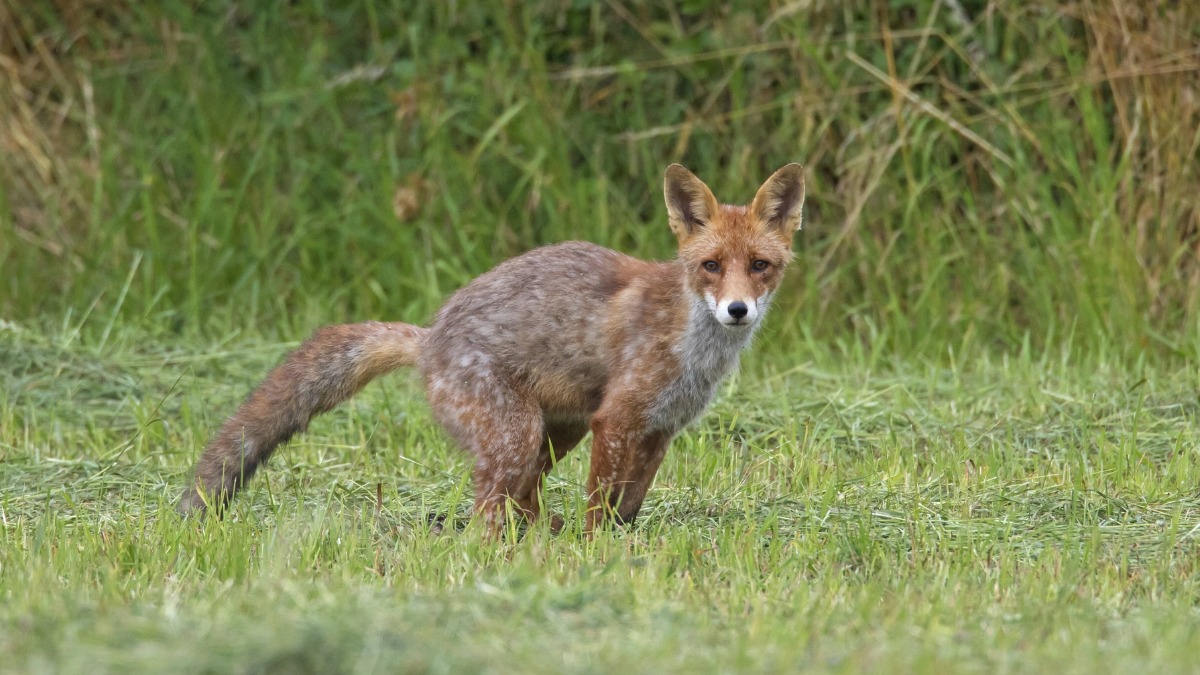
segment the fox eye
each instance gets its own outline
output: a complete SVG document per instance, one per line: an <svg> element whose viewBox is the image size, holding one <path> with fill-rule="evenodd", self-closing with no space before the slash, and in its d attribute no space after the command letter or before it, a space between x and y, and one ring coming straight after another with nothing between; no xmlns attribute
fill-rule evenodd
<svg viewBox="0 0 1200 675"><path fill-rule="evenodd" d="M755 271L763 271L767 269L770 265L768 261L759 259L752 262L752 269Z"/></svg>
<svg viewBox="0 0 1200 675"><path fill-rule="evenodd" d="M715 273L720 271L720 265L717 261L710 260L703 263L703 267L706 271Z"/></svg>

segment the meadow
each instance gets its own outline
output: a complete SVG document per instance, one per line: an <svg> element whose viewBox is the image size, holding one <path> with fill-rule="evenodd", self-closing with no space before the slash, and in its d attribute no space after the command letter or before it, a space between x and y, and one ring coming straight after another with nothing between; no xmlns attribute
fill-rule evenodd
<svg viewBox="0 0 1200 675"><path fill-rule="evenodd" d="M1200 640L1200 368L1200 200L1200 7L1192 3L1015 2L847 3L409 3L0 1L0 672L1127 672L1193 671ZM425 323L448 293L499 261L540 244L580 238L653 259L674 254L660 191L663 168L682 161L728 202L746 201L772 169L793 160L808 166L806 227L796 238L798 258L756 344L705 417L676 440L636 526L581 536L587 442L556 467L545 500L568 524L557 536L537 526L492 542L471 526L468 463L433 423L415 378L403 373L374 384L279 453L221 520L183 521L171 509L204 442L262 375L317 325L377 318Z"/></svg>

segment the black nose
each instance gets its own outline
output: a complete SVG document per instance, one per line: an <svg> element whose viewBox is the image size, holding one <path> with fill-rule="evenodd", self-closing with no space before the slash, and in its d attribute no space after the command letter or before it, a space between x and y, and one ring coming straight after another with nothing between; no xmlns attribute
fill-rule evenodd
<svg viewBox="0 0 1200 675"><path fill-rule="evenodd" d="M744 302L736 301L730 304L727 309L728 314L736 320L739 320L745 317L748 313L748 307Z"/></svg>

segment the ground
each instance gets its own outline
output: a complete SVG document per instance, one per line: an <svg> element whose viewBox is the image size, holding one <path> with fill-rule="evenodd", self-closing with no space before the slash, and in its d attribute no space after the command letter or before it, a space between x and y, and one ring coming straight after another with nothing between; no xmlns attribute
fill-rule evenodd
<svg viewBox="0 0 1200 675"><path fill-rule="evenodd" d="M292 345L257 340L221 345L182 340L175 344L118 329L101 346L68 331L49 334L9 323L0 330L0 671L355 672L716 672L747 671L856 672L868 670L1018 672L1181 671L1193 668L1200 637L1199 518L1196 375L1188 370L1114 367L1030 352L949 364L876 363L859 353L789 353L772 344L750 357L704 418L676 440L638 524L587 540L579 532L587 443L557 467L545 501L567 517L568 529L556 537L540 527L492 543L464 523L471 499L466 461L432 423L414 378L402 374L381 380L278 454L222 520L182 521L170 510L204 441L260 375ZM440 515L456 526L438 533L430 521Z"/></svg>

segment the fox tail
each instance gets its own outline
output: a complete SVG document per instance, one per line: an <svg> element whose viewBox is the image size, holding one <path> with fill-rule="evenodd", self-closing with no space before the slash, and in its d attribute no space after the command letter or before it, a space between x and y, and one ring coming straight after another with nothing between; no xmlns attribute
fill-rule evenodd
<svg viewBox="0 0 1200 675"><path fill-rule="evenodd" d="M319 329L270 373L207 445L197 464L191 484L180 499L176 510L185 515L202 515L210 508L220 512L236 492L270 456L277 447L304 430L316 415L329 411L358 392L373 379L402 367L416 365L428 329L404 323L365 322L330 326Z"/></svg>

